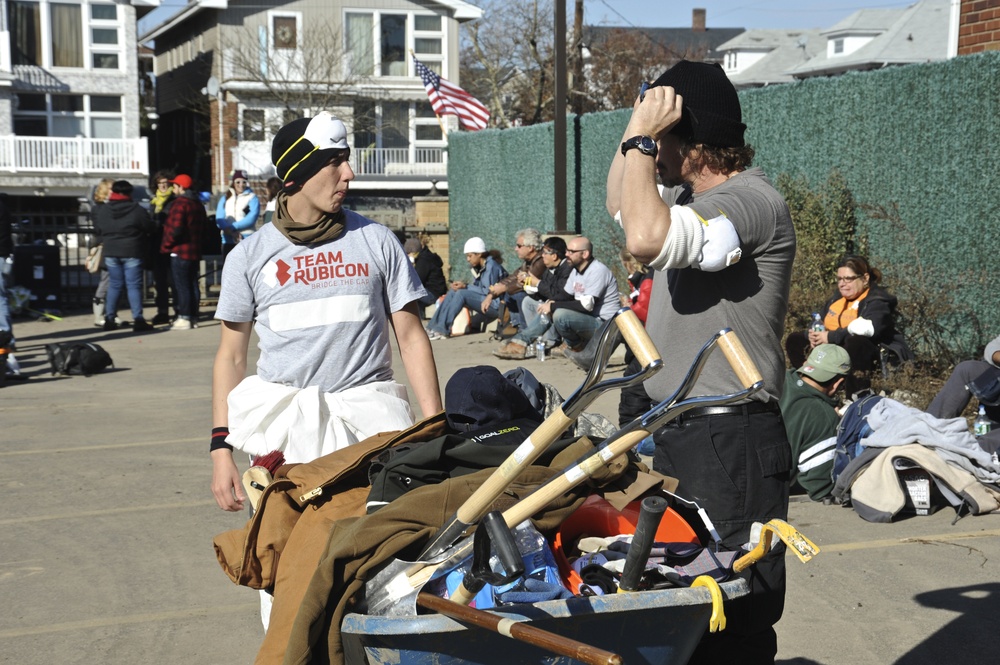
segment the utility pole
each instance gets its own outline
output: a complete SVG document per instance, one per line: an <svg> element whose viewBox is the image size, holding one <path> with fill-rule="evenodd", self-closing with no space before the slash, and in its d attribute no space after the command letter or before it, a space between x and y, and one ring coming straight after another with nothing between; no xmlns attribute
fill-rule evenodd
<svg viewBox="0 0 1000 665"><path fill-rule="evenodd" d="M584 17L584 0L575 0L575 9L572 45L572 74L570 79L571 111L580 116L584 111L586 96L585 92L584 71L582 49L583 36L582 32Z"/></svg>
<svg viewBox="0 0 1000 665"><path fill-rule="evenodd" d="M566 179L567 172L566 155L566 99L567 95L566 58L566 0L555 0L555 33L554 37L555 55L554 71L555 83L554 138L555 233L566 233L567 210L566 205L567 194Z"/></svg>

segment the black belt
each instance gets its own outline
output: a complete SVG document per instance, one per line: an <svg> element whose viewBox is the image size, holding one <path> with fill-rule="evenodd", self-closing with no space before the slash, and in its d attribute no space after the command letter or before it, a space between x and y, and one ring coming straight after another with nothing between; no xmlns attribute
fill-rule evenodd
<svg viewBox="0 0 1000 665"><path fill-rule="evenodd" d="M710 406L696 407L685 412L678 417L678 421L711 416L751 415L765 413L779 413L779 407L777 402L766 402L755 401L747 403L734 405Z"/></svg>

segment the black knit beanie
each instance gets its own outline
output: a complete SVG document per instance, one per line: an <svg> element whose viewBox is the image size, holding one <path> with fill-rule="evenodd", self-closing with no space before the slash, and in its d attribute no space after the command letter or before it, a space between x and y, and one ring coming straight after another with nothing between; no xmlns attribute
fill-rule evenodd
<svg viewBox="0 0 1000 665"><path fill-rule="evenodd" d="M683 114L681 120L669 133L694 142L719 147L741 147L745 145L744 134L746 126L742 121L741 108L736 90L720 65L682 60L659 77L651 86L671 86L683 99Z"/></svg>
<svg viewBox="0 0 1000 665"><path fill-rule="evenodd" d="M300 187L328 163L332 156L330 151L348 149L346 129L342 121L326 112L322 112L313 118L302 118L294 120L282 127L277 133L272 143L272 162L286 189Z"/></svg>

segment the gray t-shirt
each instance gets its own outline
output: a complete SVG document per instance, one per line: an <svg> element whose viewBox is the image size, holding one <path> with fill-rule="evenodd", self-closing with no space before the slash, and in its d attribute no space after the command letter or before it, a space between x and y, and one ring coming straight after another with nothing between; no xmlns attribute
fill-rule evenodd
<svg viewBox="0 0 1000 665"><path fill-rule="evenodd" d="M315 246L291 244L274 225L268 225L239 243L226 259L216 319L234 322L256 321L255 326L260 342L257 375L265 381L302 388L316 386L323 392L336 392L373 382L392 380L389 315L426 294L400 243L387 228L352 211L346 211L346 231L336 240Z"/></svg>
<svg viewBox="0 0 1000 665"><path fill-rule="evenodd" d="M575 268L568 279L564 288L567 293L573 294L575 299L580 300L587 295L593 298L593 306L590 313L603 321L610 319L621 306L619 296L617 281L609 268L594 258L581 275Z"/></svg>
<svg viewBox="0 0 1000 665"><path fill-rule="evenodd" d="M699 350L713 334L726 327L735 331L764 377L764 389L754 399L777 402L782 392L786 365L781 344L796 242L794 230L787 205L759 168L751 168L694 197L686 186L664 190L663 198L670 205L687 205L705 220L725 214L733 224L739 236L742 255L740 262L716 272L707 272L690 267L656 272L645 326L664 359L664 368L644 384L649 394L656 402L664 400L676 390ZM715 350L691 394L704 395L731 393L742 388L720 349Z"/></svg>

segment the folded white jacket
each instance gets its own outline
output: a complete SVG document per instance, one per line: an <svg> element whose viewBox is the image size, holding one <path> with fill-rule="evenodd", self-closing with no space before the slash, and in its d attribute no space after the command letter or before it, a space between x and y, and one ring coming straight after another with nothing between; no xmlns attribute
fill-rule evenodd
<svg viewBox="0 0 1000 665"><path fill-rule="evenodd" d="M283 451L287 463L308 462L382 432L405 429L415 422L405 386L393 381L376 382L335 393L322 393L316 386L302 389L266 382L254 375L244 379L228 396L230 434L226 440L233 447L254 456L277 450Z"/></svg>

